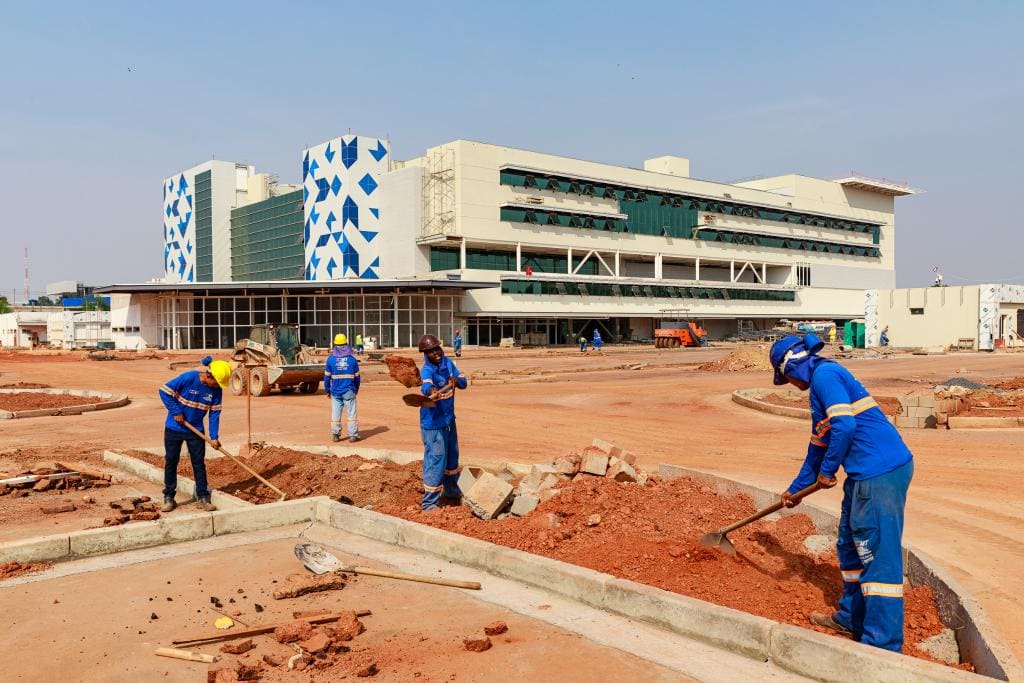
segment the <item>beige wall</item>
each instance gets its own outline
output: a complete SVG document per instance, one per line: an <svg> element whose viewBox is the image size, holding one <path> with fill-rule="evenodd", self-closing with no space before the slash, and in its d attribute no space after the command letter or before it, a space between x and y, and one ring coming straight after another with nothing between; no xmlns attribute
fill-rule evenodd
<svg viewBox="0 0 1024 683"><path fill-rule="evenodd" d="M880 330L889 327L888 333L891 347L928 347L949 346L957 343L960 338L971 338L977 345L979 313L979 286L974 286L883 290L878 293L878 324ZM923 314L911 314L911 308L924 309Z"/></svg>

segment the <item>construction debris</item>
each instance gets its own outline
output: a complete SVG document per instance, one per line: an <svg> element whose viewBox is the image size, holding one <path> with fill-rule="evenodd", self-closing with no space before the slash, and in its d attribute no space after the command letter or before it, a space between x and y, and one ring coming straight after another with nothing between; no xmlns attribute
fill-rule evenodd
<svg viewBox="0 0 1024 683"><path fill-rule="evenodd" d="M422 380L420 376L419 371L415 363L412 359L395 355L388 355L384 359L389 371L389 376L408 388L418 387L422 385Z"/></svg>
<svg viewBox="0 0 1024 683"><path fill-rule="evenodd" d="M27 574L47 570L53 566L48 563L21 563L13 560L12 562L0 563L0 580L18 577Z"/></svg>
<svg viewBox="0 0 1024 683"><path fill-rule="evenodd" d="M506 622L502 621L497 621L485 626L484 629L485 634L489 636L494 636L504 634L508 629Z"/></svg>
<svg viewBox="0 0 1024 683"><path fill-rule="evenodd" d="M609 456L604 452L596 448L592 447L584 450L580 467L580 472L603 477L607 472L609 460Z"/></svg>
<svg viewBox="0 0 1024 683"><path fill-rule="evenodd" d="M297 574L289 575L285 580L285 585L274 591L273 596L277 600L293 598L311 593L332 590L342 590L347 583L343 575L333 573L321 575Z"/></svg>
<svg viewBox="0 0 1024 683"><path fill-rule="evenodd" d="M51 506L41 506L41 511L45 514L56 514L75 511L78 508L73 504L67 503Z"/></svg>
<svg viewBox="0 0 1024 683"><path fill-rule="evenodd" d="M464 500L476 516L482 519L494 519L509 505L512 499L514 489L510 484L489 473L485 472L475 482L469 491L464 491Z"/></svg>
<svg viewBox="0 0 1024 683"><path fill-rule="evenodd" d="M221 646L220 651L228 654L241 655L256 647L255 646L251 638L237 643L227 643Z"/></svg>
<svg viewBox="0 0 1024 683"><path fill-rule="evenodd" d="M472 638L463 639L465 649L472 652L483 652L490 649L492 647L492 643L489 637L479 638L480 639Z"/></svg>
<svg viewBox="0 0 1024 683"><path fill-rule="evenodd" d="M310 622L305 620L296 620L274 628L274 636L279 643L289 643L307 639L311 637L313 632L313 628Z"/></svg>
<svg viewBox="0 0 1024 683"><path fill-rule="evenodd" d="M700 365L697 369L701 371L718 372L759 371L771 371L772 367L768 355L768 347L764 344L754 346L743 346L734 350L723 358Z"/></svg>

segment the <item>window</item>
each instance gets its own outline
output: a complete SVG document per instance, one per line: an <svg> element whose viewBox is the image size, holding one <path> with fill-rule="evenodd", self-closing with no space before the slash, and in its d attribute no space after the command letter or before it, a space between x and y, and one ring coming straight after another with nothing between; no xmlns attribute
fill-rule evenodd
<svg viewBox="0 0 1024 683"><path fill-rule="evenodd" d="M796 270L797 286L811 286L811 270L809 265L797 265Z"/></svg>
<svg viewBox="0 0 1024 683"><path fill-rule="evenodd" d="M924 308L910 308L910 314L913 315L923 315L924 313Z"/></svg>

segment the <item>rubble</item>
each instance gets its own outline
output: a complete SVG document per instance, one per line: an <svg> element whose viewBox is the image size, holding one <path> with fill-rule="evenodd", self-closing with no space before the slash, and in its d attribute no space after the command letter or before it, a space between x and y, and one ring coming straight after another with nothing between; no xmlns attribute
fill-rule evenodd
<svg viewBox="0 0 1024 683"><path fill-rule="evenodd" d="M339 619L330 626L328 631L335 640L342 642L346 642L351 640L365 631L365 627L353 611L349 611L341 613Z"/></svg>
<svg viewBox="0 0 1024 683"><path fill-rule="evenodd" d="M534 510L540 504L540 498L533 495L523 493L514 498L510 511L512 515L521 516L525 516Z"/></svg>
<svg viewBox="0 0 1024 683"><path fill-rule="evenodd" d="M228 654L239 655L243 654L256 647L251 639L247 639L240 642L234 643L226 643L220 647L220 651Z"/></svg>
<svg viewBox="0 0 1024 683"><path fill-rule="evenodd" d="M465 649L472 652L483 652L490 649L492 647L492 643L489 637L485 637L481 639L468 638L463 640Z"/></svg>
<svg viewBox="0 0 1024 683"><path fill-rule="evenodd" d="M273 591L273 597L278 600L298 597L310 593L331 590L339 590L344 588L346 582L344 577L340 574L334 573L329 573L322 575L298 574L289 575L285 580L285 585Z"/></svg>
<svg viewBox="0 0 1024 683"><path fill-rule="evenodd" d="M457 483L460 491L465 492L469 490L484 471L483 468L471 466L462 466Z"/></svg>
<svg viewBox="0 0 1024 683"><path fill-rule="evenodd" d="M274 632L276 640L280 643L289 643L307 639L312 635L313 627L308 621L300 620L296 620L277 627Z"/></svg>
<svg viewBox="0 0 1024 683"><path fill-rule="evenodd" d="M609 456L603 452L593 448L589 448L584 451L579 472L603 477L607 473Z"/></svg>
<svg viewBox="0 0 1024 683"><path fill-rule="evenodd" d="M494 636L504 634L508 629L507 624L503 621L497 621L485 626L484 629L485 634L489 636Z"/></svg>
<svg viewBox="0 0 1024 683"><path fill-rule="evenodd" d="M592 447L601 451L610 457L620 458L623 452L623 449L611 443L595 437L592 442Z"/></svg>
<svg viewBox="0 0 1024 683"><path fill-rule="evenodd" d="M632 483L637 481L637 474L633 467L624 461L620 460L611 466L606 473L606 476L620 482L628 482Z"/></svg>
<svg viewBox="0 0 1024 683"><path fill-rule="evenodd" d="M519 481L519 491L525 493L535 493L539 491L542 483L547 476L556 472L555 468L550 465L533 465L529 473Z"/></svg>
<svg viewBox="0 0 1024 683"><path fill-rule="evenodd" d="M332 639L320 629L314 629L312 636L299 642L299 646L307 652L315 655L324 652L332 643Z"/></svg>
<svg viewBox="0 0 1024 683"><path fill-rule="evenodd" d="M376 663L372 662L362 667L356 671L356 677L371 677L376 675L379 671Z"/></svg>
<svg viewBox="0 0 1024 683"><path fill-rule="evenodd" d="M581 459L578 455L573 454L568 456L563 456L555 459L553 463L553 468L556 473L565 475L571 477L579 472Z"/></svg>
<svg viewBox="0 0 1024 683"><path fill-rule="evenodd" d="M72 512L77 509L75 505L70 503L65 503L53 506L43 506L39 509L45 514L58 514L66 512Z"/></svg>
<svg viewBox="0 0 1024 683"><path fill-rule="evenodd" d="M491 474L484 472L469 491L464 491L464 500L475 515L483 519L493 519L509 505L513 495L513 487L508 483Z"/></svg>

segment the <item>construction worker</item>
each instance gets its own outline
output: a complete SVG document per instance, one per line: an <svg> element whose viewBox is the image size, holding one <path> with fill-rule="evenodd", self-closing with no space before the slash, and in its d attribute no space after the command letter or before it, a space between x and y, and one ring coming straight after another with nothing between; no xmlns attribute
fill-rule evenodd
<svg viewBox="0 0 1024 683"><path fill-rule="evenodd" d="M603 348L603 341L600 334L599 330L595 328L593 335L593 339L592 344L593 348L599 353L603 353L602 346Z"/></svg>
<svg viewBox="0 0 1024 683"><path fill-rule="evenodd" d="M830 346L834 346L836 341L836 337L837 333L836 327L834 324L828 328L828 340Z"/></svg>
<svg viewBox="0 0 1024 683"><path fill-rule="evenodd" d="M357 333L355 340L355 349L358 356L362 356L364 352L364 348L363 339L360 333Z"/></svg>
<svg viewBox="0 0 1024 683"><path fill-rule="evenodd" d="M812 613L809 621L875 647L901 652L903 643L903 562L901 546L906 495L914 471L913 455L862 384L838 362L816 356L824 345L815 334L788 336L773 343L769 353L776 385L791 384L803 391L810 390L812 432L805 460L797 477L781 496L786 507L797 505L790 496L817 481L825 489L837 485L836 473L841 466L846 471L836 551L845 588L835 614Z"/></svg>
<svg viewBox="0 0 1024 683"><path fill-rule="evenodd" d="M420 407L420 422L424 451L422 470L424 492L421 509L428 510L438 507L442 492L446 499L458 501L462 495L457 482L460 471L458 439L454 409L454 392L456 388L464 390L468 387L468 380L444 354L441 342L437 337L428 334L420 338L418 348L424 355L424 363L420 371L422 382L422 394L436 402L436 407Z"/></svg>
<svg viewBox="0 0 1024 683"><path fill-rule="evenodd" d="M461 333L461 329L456 329L453 340L453 347L456 357L461 358L461 352L463 344L463 341Z"/></svg>
<svg viewBox="0 0 1024 683"><path fill-rule="evenodd" d="M227 387L232 370L228 362L207 357L201 360L206 369L185 372L162 386L158 393L168 412L164 434L165 456L163 501L162 512L172 512L176 507L177 470L183 442L187 445L195 482L195 495L199 508L204 511L213 511L217 508L212 504L205 464L205 440L188 429L187 424L204 433L204 415L209 415L209 437L215 448L219 448L219 425L222 403L222 390Z"/></svg>
<svg viewBox="0 0 1024 683"><path fill-rule="evenodd" d="M585 335L581 334L579 338L580 352L582 353L586 353L587 343L588 343Z"/></svg>
<svg viewBox="0 0 1024 683"><path fill-rule="evenodd" d="M331 401L331 425L332 441L339 442L341 438L342 410L347 415L347 428L349 441L353 443L359 441L357 411L357 396L360 386L360 375L358 361L348 343L346 335L339 333L334 336L334 347L326 362L324 377L324 388Z"/></svg>

